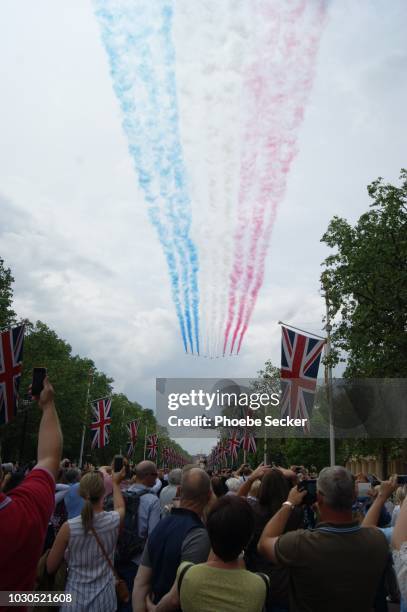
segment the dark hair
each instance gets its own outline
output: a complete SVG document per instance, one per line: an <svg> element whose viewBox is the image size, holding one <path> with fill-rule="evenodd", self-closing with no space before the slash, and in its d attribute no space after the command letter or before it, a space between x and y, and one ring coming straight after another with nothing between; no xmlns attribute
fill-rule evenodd
<svg viewBox="0 0 407 612"><path fill-rule="evenodd" d="M283 502L287 499L290 488L290 484L281 471L274 469L265 474L262 479L258 495L259 503L262 511L270 516L272 516L280 509Z"/></svg>
<svg viewBox="0 0 407 612"><path fill-rule="evenodd" d="M212 476L211 481L212 489L217 498L219 498L226 494L228 491L225 481L225 479L218 476Z"/></svg>
<svg viewBox="0 0 407 612"><path fill-rule="evenodd" d="M222 561L229 562L237 559L240 553L247 545L252 535L254 527L254 518L252 510L248 502L243 498L233 495L226 495L217 500L209 512L207 519L207 525L208 533L213 551Z"/></svg>
<svg viewBox="0 0 407 612"><path fill-rule="evenodd" d="M66 483L71 484L79 481L81 474L80 470L77 468L70 468L66 470L65 475Z"/></svg>

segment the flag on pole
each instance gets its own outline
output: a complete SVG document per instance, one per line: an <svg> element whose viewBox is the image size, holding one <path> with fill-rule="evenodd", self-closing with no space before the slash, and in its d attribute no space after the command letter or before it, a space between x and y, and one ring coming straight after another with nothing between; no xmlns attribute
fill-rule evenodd
<svg viewBox="0 0 407 612"><path fill-rule="evenodd" d="M298 333L282 325L281 387L282 391L280 404L282 416L296 418L309 419L311 415L313 406L320 360L325 340L316 338Z"/></svg>
<svg viewBox="0 0 407 612"><path fill-rule="evenodd" d="M129 434L130 441L134 444L136 442L138 434L139 421L137 420L133 420L127 424L127 427Z"/></svg>
<svg viewBox="0 0 407 612"><path fill-rule="evenodd" d="M249 452L256 453L257 448L256 444L255 437L252 433L248 432L245 430L244 434L241 440L241 445L244 451Z"/></svg>
<svg viewBox="0 0 407 612"><path fill-rule="evenodd" d="M150 459L154 459L157 457L158 441L158 435L156 434L150 434L147 438L147 450L149 451L148 456Z"/></svg>
<svg viewBox="0 0 407 612"><path fill-rule="evenodd" d="M0 424L9 423L16 414L17 410L18 393L22 369L23 348L24 338L24 324L7 330L0 334Z"/></svg>
<svg viewBox="0 0 407 612"><path fill-rule="evenodd" d="M135 449L135 445L137 440L139 421L137 420L133 420L127 424L127 427L130 441L127 444L127 456L130 457L133 455Z"/></svg>
<svg viewBox="0 0 407 612"><path fill-rule="evenodd" d="M228 442L229 446L228 450L232 460L236 460L238 457L238 448L240 443L238 437L238 435L236 431L232 431L230 435Z"/></svg>
<svg viewBox="0 0 407 612"><path fill-rule="evenodd" d="M91 406L93 414L93 420L90 426L92 438L91 448L104 448L109 442L109 437L111 421L111 398L102 398L92 402Z"/></svg>

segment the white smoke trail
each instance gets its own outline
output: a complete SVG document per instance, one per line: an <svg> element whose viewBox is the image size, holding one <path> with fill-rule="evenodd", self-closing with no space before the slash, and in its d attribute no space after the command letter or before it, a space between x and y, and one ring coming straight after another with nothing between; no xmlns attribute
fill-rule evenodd
<svg viewBox="0 0 407 612"><path fill-rule="evenodd" d="M200 313L202 350L209 356L220 355L222 348L221 343L226 313L234 235L239 176L241 143L242 81L243 67L247 60L248 42L253 34L250 30L250 7L245 0L225 0L220 3L213 0L198 3L187 0L177 0L175 4L174 23L174 39L176 47L177 64L178 101L180 112L180 127L186 164L190 171L190 189L193 205L193 224L192 235L200 254Z"/></svg>

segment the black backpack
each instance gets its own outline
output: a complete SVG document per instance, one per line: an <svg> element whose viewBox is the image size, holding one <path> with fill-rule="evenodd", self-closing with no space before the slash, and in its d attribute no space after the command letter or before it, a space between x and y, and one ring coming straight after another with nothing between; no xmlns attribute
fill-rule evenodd
<svg viewBox="0 0 407 612"><path fill-rule="evenodd" d="M120 531L116 548L115 559L115 564L124 564L128 563L137 555L142 553L147 538L139 536L138 522L138 518L140 499L143 495L151 491L145 489L139 492L131 491L127 491L122 494L125 501L126 510L123 525ZM107 512L113 510L113 495L105 497L104 508Z"/></svg>

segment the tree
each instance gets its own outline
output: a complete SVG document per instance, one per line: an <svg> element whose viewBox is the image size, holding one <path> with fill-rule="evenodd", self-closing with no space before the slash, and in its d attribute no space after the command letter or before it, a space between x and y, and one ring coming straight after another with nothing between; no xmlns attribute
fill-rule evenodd
<svg viewBox="0 0 407 612"><path fill-rule="evenodd" d="M0 256L0 331L1 331L9 327L16 322L16 314L12 308L13 291L12 286L14 279L9 268L5 267L4 261Z"/></svg>
<svg viewBox="0 0 407 612"><path fill-rule="evenodd" d="M321 240L337 251L323 262L324 270L321 276L321 283L328 299L330 317L333 322L332 340L333 344L332 359L333 364L346 360L345 378L405 378L407 372L407 170L401 170L401 186L386 184L379 178L368 186L368 192L373 201L368 211L361 216L354 226L344 219L334 216ZM397 440L370 440L350 440L343 443L344 455L373 454L382 456L383 472L386 473L387 458L399 454L401 445Z"/></svg>
<svg viewBox="0 0 407 612"><path fill-rule="evenodd" d="M407 170L401 170L401 187L384 183L381 177L368 186L368 192L373 201L368 212L362 215L353 227L345 219L333 217L322 239L329 247L338 251L325 259L321 282L328 299L330 317L333 322L333 362L346 361L345 377L406 377L407 370Z"/></svg>

